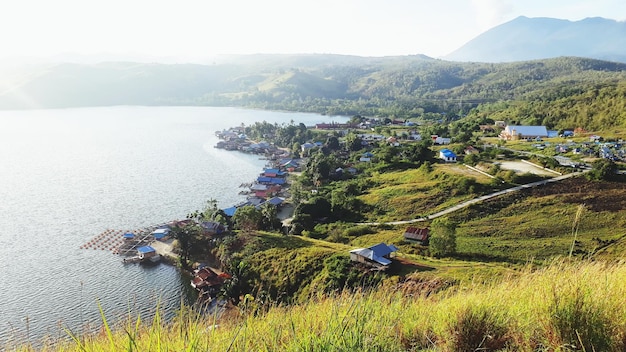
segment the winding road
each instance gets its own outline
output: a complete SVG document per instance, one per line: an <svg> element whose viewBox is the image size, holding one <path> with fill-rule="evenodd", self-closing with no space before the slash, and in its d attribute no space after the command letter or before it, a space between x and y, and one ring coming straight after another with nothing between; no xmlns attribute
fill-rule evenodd
<svg viewBox="0 0 626 352"><path fill-rule="evenodd" d="M357 223L357 225L368 225L372 226L385 225L400 225L428 221L451 213L474 204L505 194L525 189L544 185L549 183L556 182L579 175L590 170L585 170L581 173L572 173L559 176L549 179L530 183L514 187L482 196L463 202L451 207L425 217L409 220L386 222L373 222Z"/></svg>

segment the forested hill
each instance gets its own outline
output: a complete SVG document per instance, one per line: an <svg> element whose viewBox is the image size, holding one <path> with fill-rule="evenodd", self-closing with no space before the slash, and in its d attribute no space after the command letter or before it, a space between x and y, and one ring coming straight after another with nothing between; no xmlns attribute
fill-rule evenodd
<svg viewBox="0 0 626 352"><path fill-rule="evenodd" d="M499 64L450 62L419 56L372 58L332 55L257 55L230 58L207 65L177 65L122 63L106 63L94 65L63 64L29 68L0 81L0 109L122 105L193 105L238 106L352 115L380 115L399 118L465 115L472 109L481 106L483 112L496 113L505 111L531 112L537 120L547 118L551 125L559 125L558 119L571 118L574 112L570 110L579 99L592 104L601 104L597 97L616 99L622 98L626 79L626 64L573 57ZM561 106L561 112L556 115L548 110L553 106ZM529 103L536 108L527 110Z"/></svg>

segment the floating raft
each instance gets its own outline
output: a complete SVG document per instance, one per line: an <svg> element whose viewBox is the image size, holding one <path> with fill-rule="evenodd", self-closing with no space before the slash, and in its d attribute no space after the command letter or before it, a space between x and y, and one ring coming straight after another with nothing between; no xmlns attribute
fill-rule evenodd
<svg viewBox="0 0 626 352"><path fill-rule="evenodd" d="M115 254L120 254L120 249L124 246L128 244L128 240L123 236L128 233L134 234L134 237L138 239L142 239L148 236L153 230L152 226L149 228L131 230L116 230L108 229L93 238L84 244L80 246L80 249L109 250Z"/></svg>

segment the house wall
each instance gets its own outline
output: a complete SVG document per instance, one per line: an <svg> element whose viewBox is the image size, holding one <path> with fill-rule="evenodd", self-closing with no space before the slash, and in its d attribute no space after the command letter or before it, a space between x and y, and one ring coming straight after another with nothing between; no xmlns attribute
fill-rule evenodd
<svg viewBox="0 0 626 352"><path fill-rule="evenodd" d="M357 262L366 263L366 262L365 258L359 255L354 253L350 253L350 257L351 261L353 261Z"/></svg>

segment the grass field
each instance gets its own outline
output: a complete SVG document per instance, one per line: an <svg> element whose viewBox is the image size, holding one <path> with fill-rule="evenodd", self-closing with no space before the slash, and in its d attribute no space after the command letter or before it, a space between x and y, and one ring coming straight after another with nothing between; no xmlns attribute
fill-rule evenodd
<svg viewBox="0 0 626 352"><path fill-rule="evenodd" d="M101 334L73 337L73 341L39 349L45 351L266 351L558 351L623 351L626 346L626 307L623 298L626 294L626 264L557 261L539 270L528 267L488 281L469 281L450 287L440 280L412 282L389 282L377 290L354 293L345 292L326 296L316 296L296 306L274 305L263 311L254 310L255 300L251 297L225 319L219 320L217 316L201 316L183 309L176 320L166 325L158 316L150 323L133 317L118 325L105 324ZM16 351L33 351L29 346L17 346L9 348Z"/></svg>

